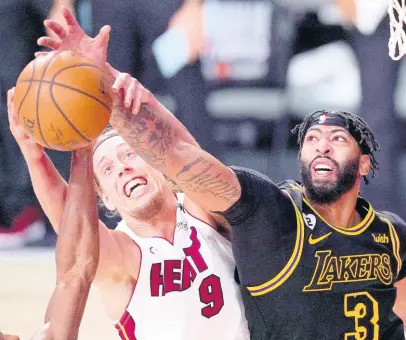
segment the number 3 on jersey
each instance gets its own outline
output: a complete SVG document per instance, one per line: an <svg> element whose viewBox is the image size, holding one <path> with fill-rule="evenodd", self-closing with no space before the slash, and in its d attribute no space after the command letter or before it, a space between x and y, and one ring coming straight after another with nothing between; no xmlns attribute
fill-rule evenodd
<svg viewBox="0 0 406 340"><path fill-rule="evenodd" d="M355 331L346 333L344 340L375 340L379 339L379 325L378 323L379 319L378 302L367 292L360 292L356 293L346 294L344 297L344 315L355 320Z"/></svg>
<svg viewBox="0 0 406 340"><path fill-rule="evenodd" d="M224 305L224 301L223 296L221 282L219 277L213 274L212 274L202 280L199 289L200 301L207 305L201 309L201 313L205 318L210 318L218 314ZM191 257L197 268L200 273L202 273L208 269L207 265L204 260L200 252L200 248L201 244L197 237L197 230L193 227L191 227L191 233L190 238L192 242L191 246L187 248L184 248L185 255Z"/></svg>

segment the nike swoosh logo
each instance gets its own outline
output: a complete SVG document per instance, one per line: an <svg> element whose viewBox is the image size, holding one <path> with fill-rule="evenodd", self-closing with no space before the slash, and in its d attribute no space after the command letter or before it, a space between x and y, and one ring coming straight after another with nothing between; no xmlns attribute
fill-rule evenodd
<svg viewBox="0 0 406 340"><path fill-rule="evenodd" d="M313 245L323 240L328 237L333 233L331 232L328 233L322 236L317 238L313 238L313 237L312 233L309 238L309 244Z"/></svg>

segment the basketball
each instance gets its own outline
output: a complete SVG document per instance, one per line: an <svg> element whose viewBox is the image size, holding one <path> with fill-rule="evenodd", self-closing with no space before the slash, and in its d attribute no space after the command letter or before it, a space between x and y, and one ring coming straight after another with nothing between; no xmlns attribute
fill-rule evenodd
<svg viewBox="0 0 406 340"><path fill-rule="evenodd" d="M62 151L67 151L77 149L87 145L97 138L109 122L112 105L111 87L107 70L102 70L90 59L80 54L70 51L53 52L35 59L28 64L21 73L17 81L15 92L14 106L18 116L19 123L30 137L37 142L47 148Z"/></svg>

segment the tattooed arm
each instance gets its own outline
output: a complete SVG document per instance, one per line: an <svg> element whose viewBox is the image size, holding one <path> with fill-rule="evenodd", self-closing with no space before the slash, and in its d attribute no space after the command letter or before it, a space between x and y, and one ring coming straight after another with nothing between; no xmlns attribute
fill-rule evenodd
<svg viewBox="0 0 406 340"><path fill-rule="evenodd" d="M168 178L175 182L181 190L194 202L208 211L225 211L240 197L240 185L234 172L208 153L202 150L188 131L153 95L134 79L127 74L121 74L110 67L111 72L116 79L113 89L117 94L116 101L111 117L110 123L131 147L150 165L160 171ZM123 99L123 92L119 89L124 89L125 97Z"/></svg>

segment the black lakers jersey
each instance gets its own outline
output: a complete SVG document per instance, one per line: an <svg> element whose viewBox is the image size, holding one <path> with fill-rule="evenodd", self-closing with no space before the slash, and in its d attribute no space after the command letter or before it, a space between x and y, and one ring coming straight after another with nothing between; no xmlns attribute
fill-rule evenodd
<svg viewBox="0 0 406 340"><path fill-rule="evenodd" d="M362 222L353 227L344 229L330 224L324 220L303 196L301 187L295 181L287 181L278 186L265 176L247 169L234 168L242 187L241 199L224 214L232 226L233 249L252 339L304 340L309 339L337 340L362 339L368 340L387 339L395 340L405 339L402 321L393 311L396 294L395 283L406 276L406 231L405 223L393 214L376 212L366 200L359 197L356 208L362 218Z"/></svg>

